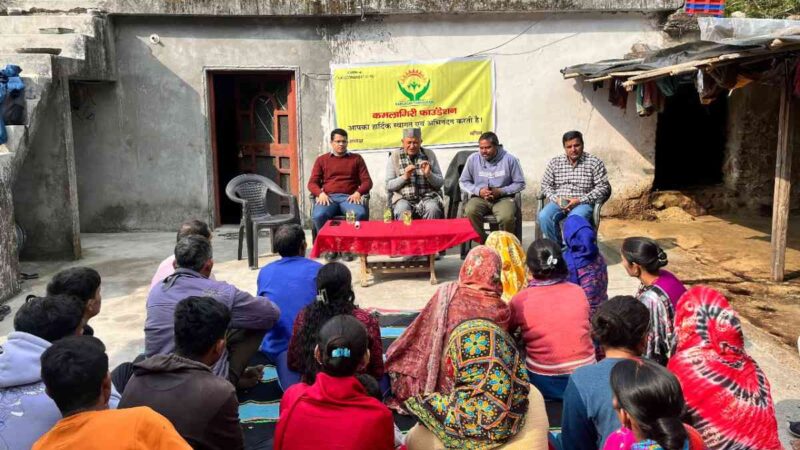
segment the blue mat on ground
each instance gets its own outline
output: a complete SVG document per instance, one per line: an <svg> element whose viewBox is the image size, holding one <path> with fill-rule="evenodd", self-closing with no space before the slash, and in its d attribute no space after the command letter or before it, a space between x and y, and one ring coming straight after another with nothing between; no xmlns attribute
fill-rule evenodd
<svg viewBox="0 0 800 450"><path fill-rule="evenodd" d="M282 392L278 383L276 370L261 353L257 353L251 361L249 365L257 365L262 364L266 366L261 383L251 389L239 392L240 407L239 412L245 439L245 449L250 450L273 450L273 439L276 423L279 417L279 408ZM380 327L384 352L390 345L416 317L416 312L379 314ZM411 417L395 414L395 421L402 431L406 431L414 425L415 420Z"/></svg>

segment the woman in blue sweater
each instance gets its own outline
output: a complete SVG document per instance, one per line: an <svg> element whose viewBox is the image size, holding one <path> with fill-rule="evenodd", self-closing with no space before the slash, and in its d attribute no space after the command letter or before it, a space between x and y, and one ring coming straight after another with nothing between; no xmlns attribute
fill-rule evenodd
<svg viewBox="0 0 800 450"><path fill-rule="evenodd" d="M592 318L592 330L593 338L600 343L607 357L598 363L576 369L571 376L564 393L562 421L561 448L572 450L595 450L602 449L606 438L621 426L613 407L613 396L609 380L611 371L620 360L640 358L645 348L650 316L648 308L631 296L617 296L603 303Z"/></svg>

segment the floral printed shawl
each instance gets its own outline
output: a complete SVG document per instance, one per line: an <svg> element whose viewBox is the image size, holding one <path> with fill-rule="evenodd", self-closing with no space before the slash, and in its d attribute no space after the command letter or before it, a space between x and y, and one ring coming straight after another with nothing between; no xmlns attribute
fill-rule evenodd
<svg viewBox="0 0 800 450"><path fill-rule="evenodd" d="M447 359L454 372L454 386L451 393L437 393L412 397L406 401L406 408L414 415L449 448L468 449L489 449L496 448L515 435L523 425L528 407L529 386L525 367L512 339L508 333L490 321L479 319L467 321L455 328L449 339L447 350Z"/></svg>
<svg viewBox="0 0 800 450"><path fill-rule="evenodd" d="M390 408L400 409L403 402L411 396L441 391L448 391L452 386L452 377L447 375L442 361L448 338L453 329L463 321L480 318L491 320L505 330L509 327L511 313L509 307L501 298L502 288L500 279L501 259L494 250L482 245L471 249L461 269L458 281L441 286L413 322L396 341L386 351L385 370L390 374L394 400L389 402Z"/></svg>

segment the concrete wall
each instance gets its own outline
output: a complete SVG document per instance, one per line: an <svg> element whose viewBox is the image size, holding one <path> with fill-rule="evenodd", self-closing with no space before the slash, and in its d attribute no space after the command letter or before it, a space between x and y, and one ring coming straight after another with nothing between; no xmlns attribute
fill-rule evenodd
<svg viewBox="0 0 800 450"><path fill-rule="evenodd" d="M205 68L234 67L244 68L297 67L301 74L299 78L302 166L301 186L305 185L314 158L326 149L331 113L327 105L328 82L329 64L461 57L500 45L533 25L526 33L492 52L496 65L498 135L507 148L520 157L527 177L526 206L529 215L546 160L561 152L560 135L569 128L585 131L587 150L605 159L617 199L640 196L652 183L656 118L636 118L632 100L627 113L607 103L607 90L563 80L558 70L572 64L621 56L636 42L659 46L662 38L651 18L641 14L578 14L562 15L522 14L467 16L395 16L379 19L176 19L119 17L114 20L118 83L83 86L86 99L73 111L82 229L86 231L133 229L171 229L187 216L212 217L213 195L209 138L207 134ZM383 186L385 153L364 154L376 185ZM458 149L438 151L443 170ZM151 45L147 39L153 32L161 36L161 45ZM382 204L383 188L378 188L372 205ZM613 201L606 211L616 210Z"/></svg>
<svg viewBox="0 0 800 450"><path fill-rule="evenodd" d="M75 165L69 107L68 88L66 78L54 79L54 98L38 119L46 126L40 126L32 139L29 152L18 174L12 191L15 217L20 226L25 230L27 237L26 245L20 257L24 259L79 258L81 250L78 216L77 193L75 189Z"/></svg>

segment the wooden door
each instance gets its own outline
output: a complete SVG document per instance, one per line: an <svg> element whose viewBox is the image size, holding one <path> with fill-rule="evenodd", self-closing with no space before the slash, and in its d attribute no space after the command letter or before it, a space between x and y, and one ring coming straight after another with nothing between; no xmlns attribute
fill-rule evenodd
<svg viewBox="0 0 800 450"><path fill-rule="evenodd" d="M298 196L299 190L299 181L297 147L295 93L295 82L292 72L271 74L243 75L237 77L235 84L235 95L237 127L237 144L240 173L257 173L273 180L286 191ZM288 206L284 204L281 209L284 213Z"/></svg>

